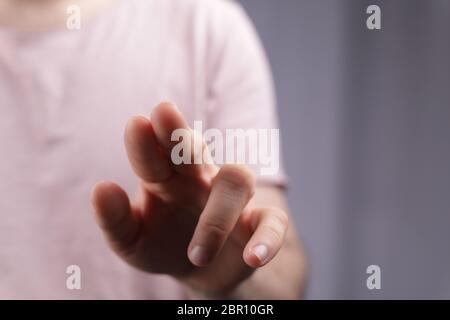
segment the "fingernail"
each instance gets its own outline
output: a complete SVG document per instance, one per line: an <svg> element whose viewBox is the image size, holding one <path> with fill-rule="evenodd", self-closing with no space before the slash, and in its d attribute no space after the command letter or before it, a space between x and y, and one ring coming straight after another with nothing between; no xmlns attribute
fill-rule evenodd
<svg viewBox="0 0 450 320"><path fill-rule="evenodd" d="M257 257L261 264L264 264L266 261L268 257L268 250L267 246L263 244L259 244L259 245L254 246L251 251Z"/></svg>
<svg viewBox="0 0 450 320"><path fill-rule="evenodd" d="M210 252L209 251L206 247L197 245L192 248L189 255L191 262L197 266L204 266L208 264L211 258Z"/></svg>

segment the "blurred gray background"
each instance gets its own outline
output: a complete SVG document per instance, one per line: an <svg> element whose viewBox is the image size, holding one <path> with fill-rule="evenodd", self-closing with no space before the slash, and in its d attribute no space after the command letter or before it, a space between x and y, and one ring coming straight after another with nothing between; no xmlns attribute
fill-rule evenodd
<svg viewBox="0 0 450 320"><path fill-rule="evenodd" d="M283 137L285 162L290 179L289 201L310 257L310 277L307 298L360 298L443 298L450 299L450 0L407 0L385 1L341 0L240 0L255 24L266 48L275 77ZM382 12L382 31L369 31L366 27L366 8L372 4L380 5ZM372 264L381 266L381 290L368 290L366 286L366 267Z"/></svg>

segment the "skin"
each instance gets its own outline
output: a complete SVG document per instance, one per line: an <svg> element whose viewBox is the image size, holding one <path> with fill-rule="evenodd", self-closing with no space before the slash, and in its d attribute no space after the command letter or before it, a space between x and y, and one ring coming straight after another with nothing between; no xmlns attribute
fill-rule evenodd
<svg viewBox="0 0 450 320"><path fill-rule="evenodd" d="M243 298L298 298L302 289L304 266L304 260L294 228L290 226L285 201L281 190L275 187L256 187L252 173L243 165L225 165L220 168L212 163L173 165L170 159L170 151L177 142L171 140L171 133L178 128L187 129L194 134L174 104L162 103L154 108L150 117L137 116L130 119L125 130L125 145L131 166L141 180L138 193L132 202L119 186L111 182L100 182L93 188L92 201L97 219L112 249L123 259L131 265L147 272L169 274L184 283L192 297ZM189 148L203 152L207 148L204 143L200 149Z"/></svg>
<svg viewBox="0 0 450 320"><path fill-rule="evenodd" d="M193 298L269 299L295 299L300 297L304 288L306 269L304 253L294 227L289 221L289 216L283 189L273 186L257 186L249 169L240 165L225 165L221 167L211 164L173 165L169 156L174 143L169 139L173 130L180 128L190 129L177 107L169 103L162 103L154 108L150 117L137 116L130 119L125 130L124 140L130 164L140 180L138 193L131 200L122 188L113 182L99 182L93 188L91 198L96 220L113 251L130 265L146 272L172 275L185 285L187 294ZM86 12L92 15L112 4L114 0L80 0L76 1L54 0L0 0L0 24L24 29L45 28L64 22L65 15L64 5L77 4ZM203 152L208 147L204 144L198 150ZM42 16L39 12L48 12Z"/></svg>

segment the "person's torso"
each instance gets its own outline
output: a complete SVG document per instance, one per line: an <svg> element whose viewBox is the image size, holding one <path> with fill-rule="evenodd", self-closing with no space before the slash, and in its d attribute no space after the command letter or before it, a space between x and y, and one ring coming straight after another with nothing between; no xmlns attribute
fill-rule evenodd
<svg viewBox="0 0 450 320"><path fill-rule="evenodd" d="M129 117L136 114L150 115L152 106L162 100L171 100L178 104L189 120L198 119L202 113L203 86L201 65L202 53L201 20L196 16L195 1L121 1L119 6L82 25L81 30L62 30L21 38L8 32L0 33L0 215L0 298L181 298L179 286L168 277L158 276L141 273L126 265L109 250L91 214L89 192L95 181L112 180L123 186L132 195L135 190L137 180L129 166L123 144L123 129ZM81 267L81 290L67 290L66 285L66 268L72 264Z"/></svg>

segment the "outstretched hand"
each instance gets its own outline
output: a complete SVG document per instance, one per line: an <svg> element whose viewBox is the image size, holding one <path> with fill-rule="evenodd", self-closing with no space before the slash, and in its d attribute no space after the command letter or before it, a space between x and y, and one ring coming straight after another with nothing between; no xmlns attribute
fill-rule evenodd
<svg viewBox="0 0 450 320"><path fill-rule="evenodd" d="M244 165L225 165L221 167L208 163L174 165L170 158L171 149L177 142L170 140L173 130L180 128L189 129L193 136L195 132L188 127L182 115L175 106L169 103L162 103L154 108L150 118L137 116L130 119L125 130L125 144L131 166L140 179L139 191L132 202L121 187L111 182L96 183L92 193L92 201L98 223L102 229L112 249L122 258L133 266L148 272L170 274L194 289L210 292L220 292L231 289L249 276L256 269L271 261L282 246L288 226L287 215L283 210L274 207L252 208L248 204L253 196L255 184L252 174ZM202 152L208 148L203 143Z"/></svg>

